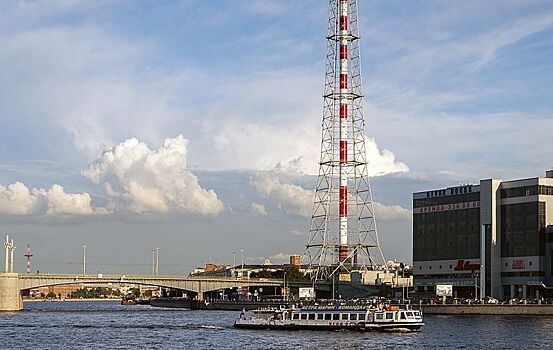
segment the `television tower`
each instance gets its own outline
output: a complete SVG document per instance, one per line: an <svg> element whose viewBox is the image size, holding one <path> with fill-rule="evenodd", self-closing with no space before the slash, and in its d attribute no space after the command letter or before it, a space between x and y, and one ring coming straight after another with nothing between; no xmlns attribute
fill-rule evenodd
<svg viewBox="0 0 553 350"><path fill-rule="evenodd" d="M25 255L27 264L27 274L30 274L31 270L31 257L33 256L31 252L30 246L28 243L27 250L27 251Z"/></svg>
<svg viewBox="0 0 553 350"><path fill-rule="evenodd" d="M365 124L362 102L362 79L361 74L357 0L329 0L329 11L323 112L321 153L320 164L306 253L314 281L328 279L338 273L341 280L348 281L352 270L370 269L385 262L379 243L367 167L365 144Z"/></svg>

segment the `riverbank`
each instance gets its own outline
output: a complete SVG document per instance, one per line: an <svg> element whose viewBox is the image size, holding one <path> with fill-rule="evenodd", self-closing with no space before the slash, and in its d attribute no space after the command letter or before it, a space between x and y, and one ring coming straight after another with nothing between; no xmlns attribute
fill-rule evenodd
<svg viewBox="0 0 553 350"><path fill-rule="evenodd" d="M81 299L77 298L73 299L69 298L65 299L48 299L44 298L46 299L23 299L23 303L30 302L87 302L91 301L92 302L109 302L111 301L120 303L123 300L120 298L113 298L115 299L107 298L99 298Z"/></svg>
<svg viewBox="0 0 553 350"><path fill-rule="evenodd" d="M503 305L485 304L483 305L422 305L423 314L428 315L499 315L503 316L512 315L551 316L553 316L553 305L548 304L546 305Z"/></svg>

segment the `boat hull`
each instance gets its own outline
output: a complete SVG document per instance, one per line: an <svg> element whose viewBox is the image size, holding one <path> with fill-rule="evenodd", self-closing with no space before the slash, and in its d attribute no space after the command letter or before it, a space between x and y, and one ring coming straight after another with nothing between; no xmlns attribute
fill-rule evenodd
<svg viewBox="0 0 553 350"><path fill-rule="evenodd" d="M410 332L419 330L425 323L396 323L384 324L386 323L378 324L374 323L349 325L317 324L305 324L283 323L263 323L243 322L237 321L234 325L235 328L242 329L267 330L301 330L324 331L338 331L342 330L353 331L358 331L362 332L367 331L394 331L399 332L406 331Z"/></svg>

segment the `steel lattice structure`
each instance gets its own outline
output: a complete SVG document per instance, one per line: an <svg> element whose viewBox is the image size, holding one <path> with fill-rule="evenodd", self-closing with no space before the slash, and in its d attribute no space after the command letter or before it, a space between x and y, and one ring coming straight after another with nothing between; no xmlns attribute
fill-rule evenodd
<svg viewBox="0 0 553 350"><path fill-rule="evenodd" d="M346 273L353 270L368 269L385 262L379 243L368 174L365 144L365 123L362 104L362 79L361 74L357 0L330 0L327 42L326 64L320 164L306 253L314 281L327 279L337 272Z"/></svg>

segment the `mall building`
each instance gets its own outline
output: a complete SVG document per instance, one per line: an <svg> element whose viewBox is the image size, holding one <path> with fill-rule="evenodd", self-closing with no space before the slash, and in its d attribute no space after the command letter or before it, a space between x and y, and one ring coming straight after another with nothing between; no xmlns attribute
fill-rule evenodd
<svg viewBox="0 0 553 350"><path fill-rule="evenodd" d="M547 176L508 181L492 179L481 180L479 184L459 186L413 193L413 271L415 291L420 296L434 296L436 284L452 284L455 297L482 297L491 296L499 299L553 297L553 170L545 172Z"/></svg>

